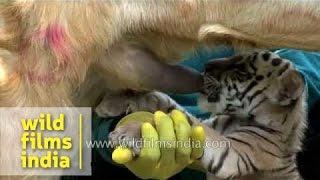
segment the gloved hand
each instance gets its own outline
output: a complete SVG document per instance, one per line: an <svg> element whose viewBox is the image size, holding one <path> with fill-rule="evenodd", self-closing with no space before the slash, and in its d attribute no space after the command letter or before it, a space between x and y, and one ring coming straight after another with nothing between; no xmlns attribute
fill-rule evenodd
<svg viewBox="0 0 320 180"><path fill-rule="evenodd" d="M144 122L141 128L141 133L143 140L143 144L139 156L133 159L133 155L130 149L122 147L119 147L115 149L112 155L113 160L118 163L124 165L137 176L143 179L166 179L174 175L179 172L190 164L195 160L201 157L203 153L203 146L205 139L204 129L200 126L198 126L191 128L187 120L187 117L181 112L177 110L173 110L169 115L159 111L156 112L153 117L155 126L148 122L150 119L150 115L146 114L146 120L142 120L140 111L140 118L135 120ZM132 118L128 120L132 121Z"/></svg>

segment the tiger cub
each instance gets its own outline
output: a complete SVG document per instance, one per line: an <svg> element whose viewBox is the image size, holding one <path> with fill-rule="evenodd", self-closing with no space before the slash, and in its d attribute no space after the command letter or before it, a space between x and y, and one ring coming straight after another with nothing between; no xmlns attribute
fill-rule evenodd
<svg viewBox="0 0 320 180"><path fill-rule="evenodd" d="M231 147L210 149L210 147L206 148L203 156L201 162L208 172L209 177L216 177L224 179L232 178L236 179L240 177L244 179L249 179L244 175L254 175L253 179L300 179L296 164L296 154L300 149L306 123L305 97L304 88L305 83L303 78L290 61L280 58L277 54L266 51L212 61L205 65L204 80L205 78L205 85L199 101L199 106L208 111L212 112L215 116L203 122L213 129L207 129L207 141L230 140Z"/></svg>
<svg viewBox="0 0 320 180"><path fill-rule="evenodd" d="M300 149L306 123L305 98L304 88L305 83L303 78L290 61L280 58L277 54L267 51L263 51L212 61L205 65L204 80L204 86L199 99L199 105L205 110L211 112L215 115L201 122L186 112L189 117L191 124L203 123L206 131L206 144L203 156L199 161L207 173L207 179L300 179L296 163L296 154ZM161 110L175 108L184 110L168 96L159 92L151 92L146 95L155 98L160 102L152 101L157 104L161 104ZM119 128L110 134L109 139L114 142L120 137L137 135L140 131L137 125L135 130L132 126ZM230 142L228 146L221 147L209 146L214 142ZM138 151L134 146L136 155ZM149 105L154 108L154 103Z"/></svg>

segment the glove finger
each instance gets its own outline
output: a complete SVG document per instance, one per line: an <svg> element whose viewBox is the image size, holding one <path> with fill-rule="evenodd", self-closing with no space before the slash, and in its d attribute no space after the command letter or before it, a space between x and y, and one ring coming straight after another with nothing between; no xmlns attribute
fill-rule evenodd
<svg viewBox="0 0 320 180"><path fill-rule="evenodd" d="M157 143L159 140L158 134L155 128L149 123L143 123L141 129L141 133L143 141L143 143L141 149L140 155L139 157L141 161L144 161L150 163L149 165L156 164L159 160L161 154L160 153L160 149L158 143Z"/></svg>
<svg viewBox="0 0 320 180"><path fill-rule="evenodd" d="M164 167L170 167L174 164L172 163L175 158L175 151L174 144L176 140L175 134L174 132L173 123L170 117L164 113L160 111L156 111L154 115L156 127L157 131L159 135L160 147L161 154L160 165Z"/></svg>
<svg viewBox="0 0 320 180"><path fill-rule="evenodd" d="M157 163L160 157L160 150L156 143L158 140L158 135L156 131L150 123L144 123L143 125L142 123L141 131L143 142L144 143L141 148L140 155L138 159L140 160L144 160L150 162L152 161ZM119 164L124 164L132 160L133 158L133 151L128 148L119 146L113 151L112 156L113 161L114 161Z"/></svg>
<svg viewBox="0 0 320 180"><path fill-rule="evenodd" d="M143 140L141 149L140 154L138 157L131 161L130 161L124 165L138 177L142 179L148 179L152 178L155 170L160 158L160 150L158 145L157 142L159 140L157 132L155 128L149 123L143 123L141 127L141 133Z"/></svg>
<svg viewBox="0 0 320 180"><path fill-rule="evenodd" d="M188 122L187 118L185 114L178 110L174 110L170 113L170 117L172 118L176 135L177 140L176 155L176 160L178 164L184 164L189 163L192 150L190 142L191 143L190 139L191 133L191 127Z"/></svg>
<svg viewBox="0 0 320 180"><path fill-rule="evenodd" d="M192 140L192 148L191 159L194 160L201 158L203 154L204 149L205 137L205 132L203 127L201 126L196 126L192 128L191 138Z"/></svg>
<svg viewBox="0 0 320 180"><path fill-rule="evenodd" d="M117 163L120 164L124 164L132 160L133 159L133 155L132 151L128 148L122 147L120 146L116 148L112 153L112 160Z"/></svg>

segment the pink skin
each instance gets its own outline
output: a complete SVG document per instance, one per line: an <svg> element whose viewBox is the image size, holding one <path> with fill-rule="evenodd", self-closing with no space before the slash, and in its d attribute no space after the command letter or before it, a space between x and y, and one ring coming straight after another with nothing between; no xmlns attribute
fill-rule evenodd
<svg viewBox="0 0 320 180"><path fill-rule="evenodd" d="M59 61L58 60L59 65L66 65L69 60L71 55L70 50L66 41L67 40L65 31L63 27L58 24L52 24L51 26L47 27L46 33L46 37L47 43L49 47L53 52L58 59Z"/></svg>
<svg viewBox="0 0 320 180"><path fill-rule="evenodd" d="M53 23L45 27L43 27L36 31L31 35L30 42L33 43L43 44L43 46L48 47L48 48L54 56L57 61L58 65L58 71L54 71L58 73L60 69L61 70L65 69L68 64L69 62L70 64L71 54L71 49L69 46L67 37L65 29L63 26L57 23ZM41 73L36 71L31 71L29 72L28 73L28 80L31 82L37 82L43 84L50 84L54 82L55 82L56 78L55 79L55 74L52 72Z"/></svg>
<svg viewBox="0 0 320 180"><path fill-rule="evenodd" d="M31 41L38 43L41 42L51 50L53 54L57 59L59 66L62 65L66 65L69 60L70 60L71 56L70 48L67 41L66 33L64 27L60 25L57 23L53 23L44 28L40 28L40 30L36 31L31 37Z"/></svg>

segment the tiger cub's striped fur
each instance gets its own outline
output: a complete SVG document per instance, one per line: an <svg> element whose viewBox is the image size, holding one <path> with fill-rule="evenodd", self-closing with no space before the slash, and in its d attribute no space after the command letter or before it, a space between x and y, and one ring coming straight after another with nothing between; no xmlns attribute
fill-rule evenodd
<svg viewBox="0 0 320 180"><path fill-rule="evenodd" d="M304 79L290 61L281 58L274 53L263 51L219 60L215 60L207 64L203 75L205 84L199 100L199 105L205 110L212 112L214 116L202 122L185 112L193 125L203 123L206 133L206 141L204 153L199 162L207 172L209 179L281 179L291 180L300 178L296 164L296 154L300 149L306 122ZM128 107L126 112L130 112L143 110L152 112L159 110L168 112L172 109L184 109L168 96L162 93L153 91L145 94L128 98L126 103ZM140 136L140 126L131 127L122 126L117 128L109 135L109 139L116 144L119 139L125 139L129 141L133 137ZM132 147L138 155L139 148ZM218 147L219 143L228 145ZM111 108L105 105L106 110Z"/></svg>
<svg viewBox="0 0 320 180"><path fill-rule="evenodd" d="M216 148L206 147L201 162L203 166L207 170L209 178L234 179L277 179L300 179L296 164L296 153L300 150L302 137L306 122L305 100L304 89L304 82L303 78L290 61L281 58L274 53L264 51L213 61L206 65L204 74L205 84L199 103L202 108L217 115L203 122L211 128L206 128L207 142L226 140L230 142L230 146Z"/></svg>

